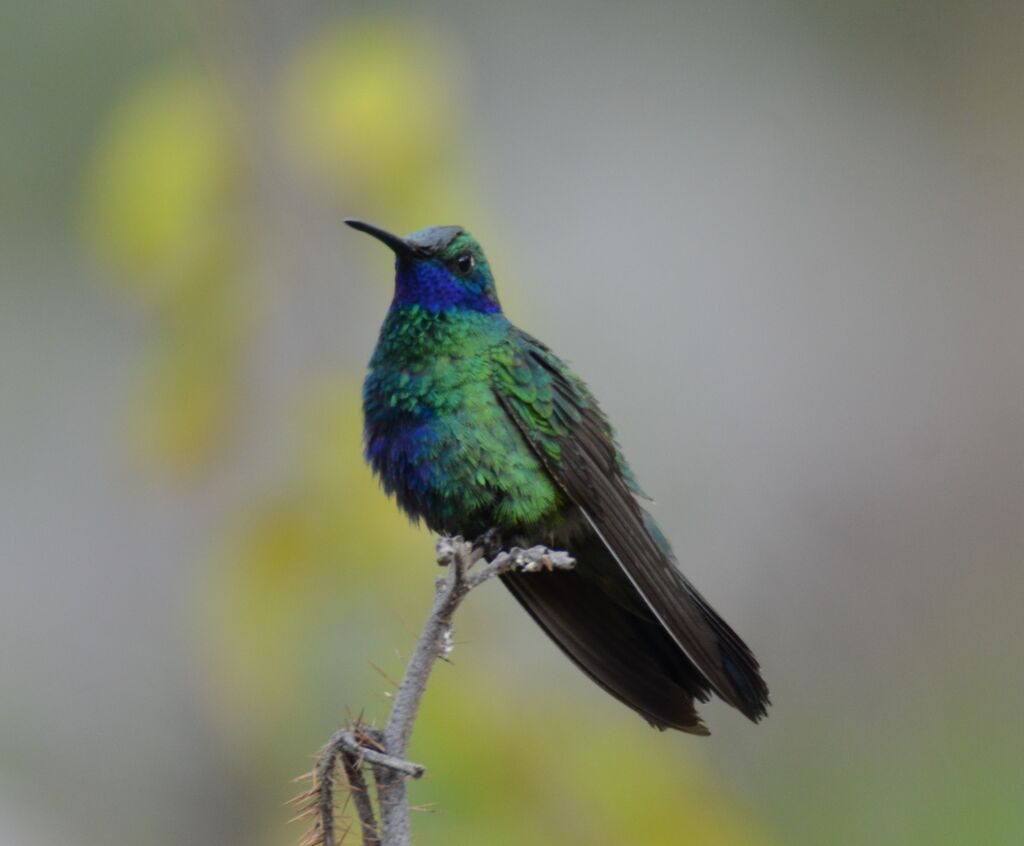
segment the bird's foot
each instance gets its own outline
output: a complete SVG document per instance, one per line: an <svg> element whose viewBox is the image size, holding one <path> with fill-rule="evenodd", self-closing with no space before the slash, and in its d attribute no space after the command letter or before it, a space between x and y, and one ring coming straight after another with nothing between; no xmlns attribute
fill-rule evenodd
<svg viewBox="0 0 1024 846"><path fill-rule="evenodd" d="M499 529L492 527L475 539L471 544L474 550L479 550L484 558L491 558L498 554L502 548L502 541Z"/></svg>
<svg viewBox="0 0 1024 846"><path fill-rule="evenodd" d="M447 567L452 564L458 554L458 550L457 546L464 543L461 537L444 536L439 538L436 543L436 556L437 564L442 567Z"/></svg>
<svg viewBox="0 0 1024 846"><path fill-rule="evenodd" d="M501 552L503 547L499 529L491 528L474 540L467 542L461 535L440 537L437 542L436 549L437 563L443 567L447 567L460 555L466 563L466 567L470 567L481 559L490 560Z"/></svg>
<svg viewBox="0 0 1024 846"><path fill-rule="evenodd" d="M513 548L510 552L514 559L518 571L526 573L533 573L545 570L550 572L573 569L576 563L574 558L566 551L552 550L544 546L535 546L528 549Z"/></svg>

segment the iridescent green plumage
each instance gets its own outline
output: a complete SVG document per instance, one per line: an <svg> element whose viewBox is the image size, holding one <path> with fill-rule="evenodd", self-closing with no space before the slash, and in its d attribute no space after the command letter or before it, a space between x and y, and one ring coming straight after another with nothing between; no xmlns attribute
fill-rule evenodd
<svg viewBox="0 0 1024 846"><path fill-rule="evenodd" d="M381 331L364 388L367 458L403 510L438 531L474 536L495 528L508 543L545 543L567 548L579 560L575 571L538 575L510 574L503 581L562 650L596 682L657 726L706 734L693 705L714 692L755 720L765 713L767 691L752 653L678 571L666 540L638 500L639 489L616 444L611 427L584 384L545 345L513 326L500 310L490 269L479 245L459 227L434 228L402 239L366 224L350 222L390 245L396 254L396 295Z"/></svg>
<svg viewBox="0 0 1024 846"><path fill-rule="evenodd" d="M367 453L389 491L395 493L404 508L440 532L482 533L492 526L507 528L539 525L557 518L563 503L556 488L491 389L513 327L501 315L457 311L434 314L415 304L393 308L384 324L363 393L368 423Z"/></svg>

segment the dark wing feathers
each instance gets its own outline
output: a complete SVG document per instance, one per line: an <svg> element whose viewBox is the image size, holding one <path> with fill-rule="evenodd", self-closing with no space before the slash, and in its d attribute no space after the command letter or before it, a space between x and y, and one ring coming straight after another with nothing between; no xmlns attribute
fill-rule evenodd
<svg viewBox="0 0 1024 846"><path fill-rule="evenodd" d="M754 721L765 714L769 694L752 652L680 572L663 537L635 497L638 490L616 446L612 428L583 384L542 343L521 332L515 338L515 352L495 379L495 393L558 486L579 509L666 632L702 674L711 689Z"/></svg>

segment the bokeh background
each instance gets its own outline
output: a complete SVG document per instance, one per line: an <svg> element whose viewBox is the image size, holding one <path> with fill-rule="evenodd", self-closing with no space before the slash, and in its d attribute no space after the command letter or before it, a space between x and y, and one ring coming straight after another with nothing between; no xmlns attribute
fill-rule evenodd
<svg viewBox="0 0 1024 846"><path fill-rule="evenodd" d="M758 728L719 705L708 706L709 740L655 733L574 671L496 585L461 611L454 663L436 672L410 754L431 768L415 789L417 841L426 844L1019 844L1024 842L1024 277L1024 5L1007 2L729 2L340 4L335 2L42 0L4 7L0 69L0 844L290 844L302 835L283 805L320 744L351 711L380 719L431 598L432 537L406 524L360 462L358 384L390 295L390 260L381 246L342 227L343 216L361 216L402 232L437 223L464 223L486 244L510 315L572 361L602 399L687 571L758 651L776 704Z"/></svg>

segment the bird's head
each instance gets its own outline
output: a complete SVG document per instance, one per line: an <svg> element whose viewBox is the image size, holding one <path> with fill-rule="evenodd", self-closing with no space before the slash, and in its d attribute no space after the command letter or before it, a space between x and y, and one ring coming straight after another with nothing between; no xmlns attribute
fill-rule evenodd
<svg viewBox="0 0 1024 846"><path fill-rule="evenodd" d="M433 313L445 311L468 311L497 314L501 310L489 265L480 245L468 232L457 226L441 226L424 229L403 238L365 222L351 219L345 221L349 226L372 236L391 248L396 255L395 303L399 305L417 305Z"/></svg>

